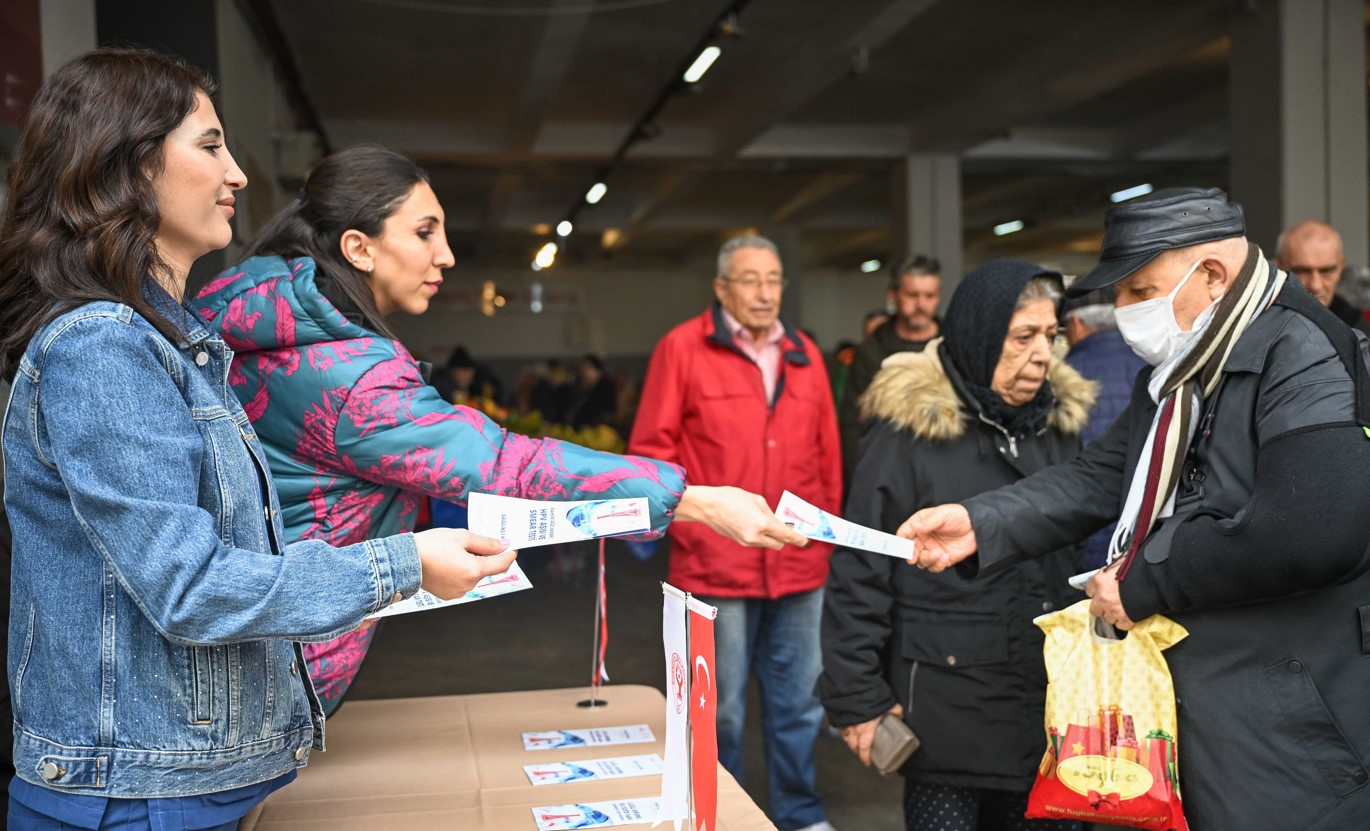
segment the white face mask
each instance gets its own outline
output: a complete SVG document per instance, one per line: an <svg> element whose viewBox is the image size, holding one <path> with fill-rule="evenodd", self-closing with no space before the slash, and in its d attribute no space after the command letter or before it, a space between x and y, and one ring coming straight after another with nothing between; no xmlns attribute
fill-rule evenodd
<svg viewBox="0 0 1370 831"><path fill-rule="evenodd" d="M1189 331L1183 331L1175 317L1173 302L1178 293L1203 261L1202 257L1189 270L1169 294L1115 309L1115 318L1120 334L1133 351L1151 366L1158 366L1177 352L1193 337L1200 321L1196 319L1194 328Z"/></svg>

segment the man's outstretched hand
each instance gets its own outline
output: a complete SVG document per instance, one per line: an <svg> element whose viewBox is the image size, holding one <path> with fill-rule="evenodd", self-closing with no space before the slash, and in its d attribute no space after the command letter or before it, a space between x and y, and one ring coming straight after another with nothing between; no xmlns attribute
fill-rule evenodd
<svg viewBox="0 0 1370 831"><path fill-rule="evenodd" d="M897 531L897 536L914 541L914 557L907 562L934 572L940 572L966 559L977 551L976 537L967 511L961 504L950 503L920 510L903 523Z"/></svg>

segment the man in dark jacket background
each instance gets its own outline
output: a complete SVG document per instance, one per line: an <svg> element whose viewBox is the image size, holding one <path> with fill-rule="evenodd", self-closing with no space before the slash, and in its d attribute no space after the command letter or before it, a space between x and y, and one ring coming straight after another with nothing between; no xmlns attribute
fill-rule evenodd
<svg viewBox="0 0 1370 831"><path fill-rule="evenodd" d="M844 464L844 480L849 482L855 467L863 424L858 399L870 384L885 358L898 352L921 352L928 342L941 333L936 315L940 299L940 264L935 257L915 253L893 266L887 292L887 304L895 312L859 344L844 383L839 416Z"/></svg>
<svg viewBox="0 0 1370 831"><path fill-rule="evenodd" d="M1137 375L1147 365L1125 342L1117 328L1114 312L1115 293L1111 287L1094 291L1067 301L1067 318L1064 332L1071 348L1065 360L1086 378L1099 382L1098 396L1081 435L1083 443L1087 445L1104 434L1126 407L1131 397ZM1114 529L1112 524L1091 536L1085 547L1084 567L1090 569L1101 567L1106 559L1108 541Z"/></svg>
<svg viewBox="0 0 1370 831"><path fill-rule="evenodd" d="M1151 614L1164 614L1187 629L1189 636L1165 652L1177 697L1179 773L1189 824L1196 829L1260 828L1264 831L1360 831L1370 826L1370 570L1370 393L1365 343L1246 240L1242 212L1219 189L1166 189L1108 211L1100 266L1072 286L1073 294L1115 284L1120 328L1131 346L1156 368L1140 377L1128 409L1107 433L1071 461L982 496L917 512L899 530L914 541L917 565L939 571L955 564L965 577L987 575L1086 535L1116 518L1122 526L1110 546L1111 565L1088 581L1092 613L1123 630Z"/></svg>
<svg viewBox="0 0 1370 831"><path fill-rule="evenodd" d="M1304 220L1294 224L1281 233L1277 243L1275 260L1279 266L1298 278L1310 293L1347 325L1370 335L1370 321L1366 320L1362 309L1357 308L1337 293L1346 264L1341 236L1333 226L1315 220Z"/></svg>

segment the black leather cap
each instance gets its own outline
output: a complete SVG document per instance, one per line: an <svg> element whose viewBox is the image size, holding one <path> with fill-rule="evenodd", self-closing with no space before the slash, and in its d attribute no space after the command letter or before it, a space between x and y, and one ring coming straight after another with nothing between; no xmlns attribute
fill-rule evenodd
<svg viewBox="0 0 1370 831"><path fill-rule="evenodd" d="M1067 292L1069 297L1078 297L1091 291L1114 285L1142 267L1164 251L1245 235L1245 227L1241 205L1230 201L1225 192L1216 188L1174 188L1163 190L1111 207L1105 215L1105 232L1098 266L1071 284Z"/></svg>

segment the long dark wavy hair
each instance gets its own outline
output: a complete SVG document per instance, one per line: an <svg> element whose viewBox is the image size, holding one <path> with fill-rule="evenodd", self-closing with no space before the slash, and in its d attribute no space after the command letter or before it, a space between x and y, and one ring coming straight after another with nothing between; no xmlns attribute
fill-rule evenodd
<svg viewBox="0 0 1370 831"><path fill-rule="evenodd" d="M160 221L153 181L162 168L164 139L194 110L197 91L213 97L217 86L206 73L173 56L144 49L100 49L82 55L57 70L42 85L28 113L8 169L9 198L0 222L0 375L12 381L24 349L37 330L60 313L87 301L106 300L127 304L174 343L183 337L175 325L153 308L143 294L144 281L168 273L155 244Z"/></svg>
<svg viewBox="0 0 1370 831"><path fill-rule="evenodd" d="M378 145L359 145L327 156L310 172L305 185L295 199L261 230L244 256L273 255L284 257L310 256L316 263L316 284L327 299L352 320L390 339L398 339L379 311L366 276L346 260L341 247L342 234L352 229L374 237L382 234L386 220L397 211L419 182L429 183L429 175L411 159Z"/></svg>

